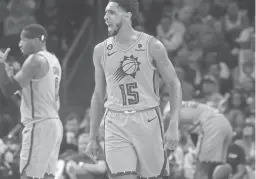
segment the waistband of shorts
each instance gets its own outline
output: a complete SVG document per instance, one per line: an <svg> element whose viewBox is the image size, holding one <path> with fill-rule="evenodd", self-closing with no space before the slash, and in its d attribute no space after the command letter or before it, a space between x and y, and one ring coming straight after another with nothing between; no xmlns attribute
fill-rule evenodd
<svg viewBox="0 0 256 179"><path fill-rule="evenodd" d="M30 120L23 122L22 123L23 126L25 126L37 123L48 120L50 120L61 119L57 117L53 117L51 118L46 118L36 119Z"/></svg>
<svg viewBox="0 0 256 179"><path fill-rule="evenodd" d="M107 107L107 111L115 112L116 113L131 114L143 112L153 110L159 108L159 106L155 106L157 107L153 107L140 110L129 110L121 111L115 110L108 108Z"/></svg>

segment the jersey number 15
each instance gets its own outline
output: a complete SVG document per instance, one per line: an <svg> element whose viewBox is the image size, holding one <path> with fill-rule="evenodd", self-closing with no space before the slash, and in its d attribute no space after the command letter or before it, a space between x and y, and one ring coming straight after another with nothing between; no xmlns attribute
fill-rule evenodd
<svg viewBox="0 0 256 179"><path fill-rule="evenodd" d="M137 83L129 83L127 84L120 84L119 87L121 91L123 102L123 106L130 105L134 105L139 103L139 93L136 91L134 90L138 88Z"/></svg>

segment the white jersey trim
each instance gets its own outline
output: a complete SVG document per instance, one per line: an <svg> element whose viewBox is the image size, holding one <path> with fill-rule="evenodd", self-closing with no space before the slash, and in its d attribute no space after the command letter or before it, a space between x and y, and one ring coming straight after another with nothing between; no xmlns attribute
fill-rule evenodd
<svg viewBox="0 0 256 179"><path fill-rule="evenodd" d="M149 64L153 70L156 70L156 66L155 68L154 65L153 65L151 60L155 60L150 56L149 51L149 45L150 41L153 37L154 36L149 36L149 37L146 43L146 54Z"/></svg>

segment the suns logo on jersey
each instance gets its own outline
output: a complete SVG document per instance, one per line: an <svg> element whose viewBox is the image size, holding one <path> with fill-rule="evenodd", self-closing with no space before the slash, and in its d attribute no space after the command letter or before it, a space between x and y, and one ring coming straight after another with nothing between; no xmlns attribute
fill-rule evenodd
<svg viewBox="0 0 256 179"><path fill-rule="evenodd" d="M119 67L118 68L114 74L114 82L118 82L123 79L123 78L127 76L131 76L131 77L135 78L136 74L140 69L139 66L140 66L140 62L138 62L138 58L131 55L130 57L126 56L124 56L124 58L120 63Z"/></svg>

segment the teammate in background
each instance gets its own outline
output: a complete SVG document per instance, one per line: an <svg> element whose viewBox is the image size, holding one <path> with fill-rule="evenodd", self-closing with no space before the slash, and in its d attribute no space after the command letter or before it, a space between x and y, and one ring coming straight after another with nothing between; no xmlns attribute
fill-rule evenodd
<svg viewBox="0 0 256 179"><path fill-rule="evenodd" d="M200 103L192 101L186 101L182 103L182 108L180 114L180 125L187 125L189 133L195 133L199 134L199 138L197 142L197 162L196 166L195 179L211 179L215 166L226 163L227 155L228 148L232 140L232 128L228 120L225 116L219 113L219 111L207 105Z"/></svg>
<svg viewBox="0 0 256 179"><path fill-rule="evenodd" d="M24 126L23 132L22 147L20 157L20 170L22 179L35 178L53 179L56 167L62 135L63 127L58 115L59 105L59 88L61 77L61 67L57 58L46 50L46 45L47 31L40 25L36 24L32 24L25 27L22 31L20 37L21 39L19 45L22 53L28 56L19 72L15 76L7 75L8 67L5 62L10 49L7 49L4 54L1 54L0 63L0 84L2 92L7 96L11 96L18 91L21 91L21 104L20 108L21 116L21 121Z"/></svg>
<svg viewBox="0 0 256 179"><path fill-rule="evenodd" d="M97 45L94 50L93 60L95 68L95 88L91 103L91 117L90 140L86 153L93 157L97 156L97 151L98 147L96 141L102 116L105 122L105 154L110 178L125 178L130 179L139 177L160 177L166 170L166 166L167 162L164 147L171 150L175 149L178 144L178 122L181 105L181 87L173 66L162 43L148 34L136 31L132 27L132 21L138 13L138 4L137 0L110 0L105 10L105 22L108 27L109 38ZM159 93L159 74L169 89L171 114L171 119L170 124L165 134L165 142L163 131L162 120L159 113L159 106L160 102ZM106 102L104 100L105 94L107 94ZM103 115L106 107L104 118Z"/></svg>

